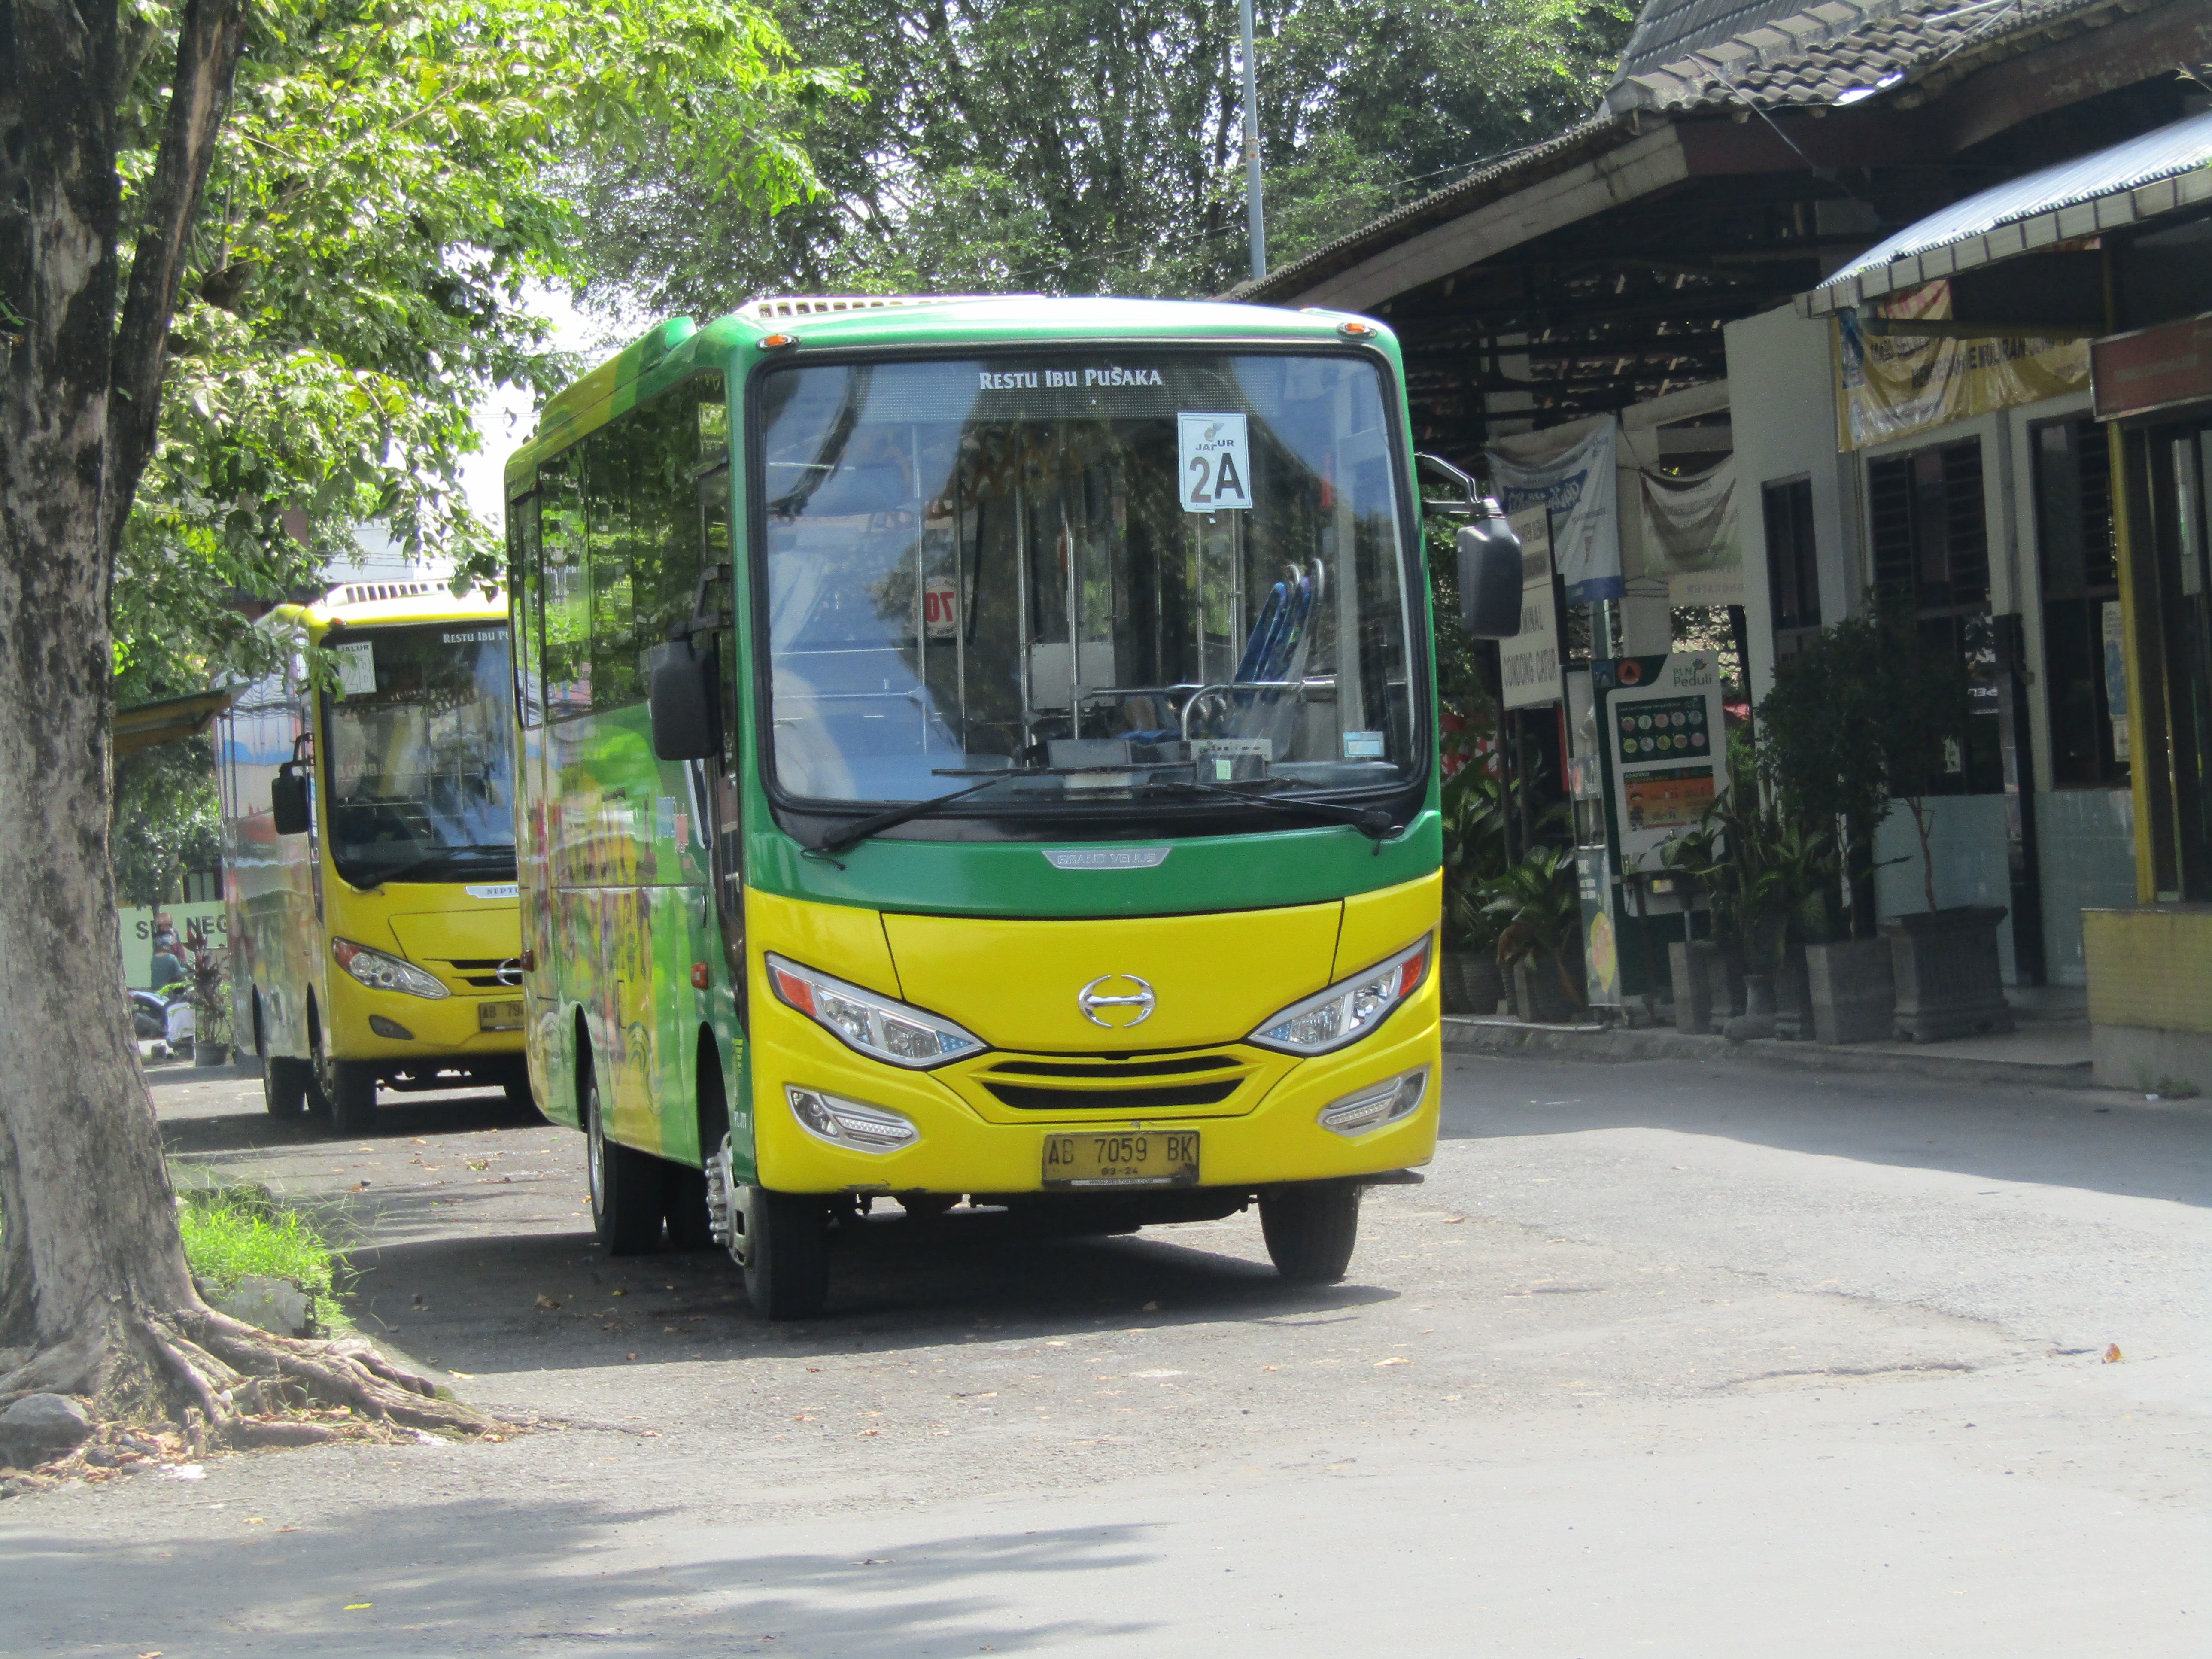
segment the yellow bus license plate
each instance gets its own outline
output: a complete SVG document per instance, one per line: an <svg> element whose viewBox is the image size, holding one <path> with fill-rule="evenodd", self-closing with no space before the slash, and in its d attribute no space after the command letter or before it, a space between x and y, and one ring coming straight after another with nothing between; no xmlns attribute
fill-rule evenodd
<svg viewBox="0 0 2212 1659"><path fill-rule="evenodd" d="M524 1028L524 1004L519 1000L507 1001L486 1001L478 1004L479 1030L519 1030Z"/></svg>
<svg viewBox="0 0 2212 1659"><path fill-rule="evenodd" d="M1200 1134L1195 1132L1130 1132L1112 1133L1085 1133L1047 1135L1043 1147L1042 1184L1047 1188L1087 1188L1194 1185L1199 1182Z"/></svg>

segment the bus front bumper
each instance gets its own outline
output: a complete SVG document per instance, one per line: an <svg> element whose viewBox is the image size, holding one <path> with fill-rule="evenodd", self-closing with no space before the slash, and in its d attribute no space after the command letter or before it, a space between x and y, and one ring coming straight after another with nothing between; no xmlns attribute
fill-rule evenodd
<svg viewBox="0 0 2212 1659"><path fill-rule="evenodd" d="M1389 1173L1426 1164L1435 1153L1442 1079L1439 994L1435 975L1375 1034L1334 1054L1283 1064L1285 1057L1244 1051L1267 1065L1253 1068L1266 1086L1255 1103L1229 1112L1192 1110L983 1112L969 1100L971 1077L903 1070L855 1054L812 1022L775 1003L756 1010L766 1039L753 1045L753 1140L760 1185L779 1191L1013 1194L1057 1190L1044 1178L1048 1141L1054 1137L1104 1133L1198 1136L1196 1188L1255 1189L1283 1183ZM914 1126L915 1139L888 1152L831 1144L803 1127L789 1097L793 1089L895 1114ZM1321 1121L1328 1109L1422 1073L1419 1103L1404 1116L1359 1133L1340 1133Z"/></svg>

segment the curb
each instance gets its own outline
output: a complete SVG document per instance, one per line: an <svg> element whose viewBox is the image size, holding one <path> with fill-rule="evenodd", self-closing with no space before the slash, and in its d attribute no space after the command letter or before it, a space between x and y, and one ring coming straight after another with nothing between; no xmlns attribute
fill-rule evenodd
<svg viewBox="0 0 2212 1659"><path fill-rule="evenodd" d="M1888 1052L1767 1039L1736 1043L1717 1036L1693 1036L1662 1030L1628 1030L1607 1026L1536 1025L1447 1015L1443 1019L1444 1050L1457 1053L1542 1055L1607 1062L1674 1060L1757 1065L1779 1070L1912 1076L1931 1080L2087 1091L2102 1089L2093 1078L2091 1061L2053 1064Z"/></svg>

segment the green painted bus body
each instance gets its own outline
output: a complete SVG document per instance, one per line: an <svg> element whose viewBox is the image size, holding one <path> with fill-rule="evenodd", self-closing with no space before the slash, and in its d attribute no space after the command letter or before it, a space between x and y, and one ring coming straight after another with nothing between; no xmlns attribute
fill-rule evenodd
<svg viewBox="0 0 2212 1659"><path fill-rule="evenodd" d="M745 414L752 375L826 353L977 352L1105 344L1359 352L1385 370L1404 534L1418 534L1401 356L1388 328L1347 314L1216 304L1003 299L885 304L817 314L665 322L547 403L538 429L504 470L510 502L530 493L542 468L592 434L699 374L719 372L727 390L732 609L740 709L736 734L744 884L760 892L873 911L1037 919L1218 913L1338 901L1435 874L1442 856L1429 586L1408 571L1414 634L1408 659L1427 756L1422 808L1401 834L1378 843L1345 826L1175 838L1175 855L1152 869L1064 872L1038 855L1052 842L981 842L875 837L825 860L776 825L750 702L757 683L754 590L744 567L750 540ZM579 1009L604 1091L615 1073L610 1129L623 1141L694 1167L703 1161L696 1109L702 1047L720 1059L738 1177L754 1176L743 985L725 955L708 855L696 838L672 836L665 802L694 811L685 765L655 759L645 702L520 732L518 831L526 946L532 945L533 884L550 880L564 898L529 982L532 1084L548 1116L578 1124L578 1036L562 1010ZM510 584L521 639L521 572ZM796 346L763 347L777 335L796 337Z"/></svg>

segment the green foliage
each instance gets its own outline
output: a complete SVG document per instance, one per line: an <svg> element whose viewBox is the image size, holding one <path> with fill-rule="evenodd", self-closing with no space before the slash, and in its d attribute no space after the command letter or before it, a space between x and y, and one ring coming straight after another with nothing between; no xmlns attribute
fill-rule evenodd
<svg viewBox="0 0 2212 1659"><path fill-rule="evenodd" d="M307 1216L276 1201L264 1187L241 1184L187 1190L180 1194L179 1220L188 1265L195 1277L225 1292L234 1288L243 1277L259 1275L292 1281L313 1298L317 1323L325 1330L341 1328L346 1322L339 1302L341 1270L329 1245Z"/></svg>
<svg viewBox="0 0 2212 1659"><path fill-rule="evenodd" d="M1581 911L1576 857L1572 849L1540 845L1484 885L1484 910L1501 924L1497 947L1498 960L1506 967L1528 959L1550 965L1573 1006L1587 1006L1579 973Z"/></svg>
<svg viewBox="0 0 2212 1659"><path fill-rule="evenodd" d="M848 65L870 94L865 103L820 101L805 134L824 191L772 215L705 190L680 141L635 167L611 155L586 169L589 254L600 300L708 315L759 291L1026 291L1188 295L1219 292L1247 274L1237 8L1223 0L820 0L780 13L802 57ZM1272 263L1281 264L1461 174L1469 165L1556 132L1589 111L1609 76L1632 20L1631 8L1611 0L1262 0L1257 8L1261 118Z"/></svg>
<svg viewBox="0 0 2212 1659"><path fill-rule="evenodd" d="M272 647L255 635L234 601L308 587L329 556L350 550L353 526L384 519L404 543L432 546L479 577L495 568L499 551L465 506L456 470L476 443L472 413L487 388L506 383L550 391L570 375L526 297L531 283L582 283L583 224L562 172L580 158L690 169L708 199L765 212L805 195L813 178L793 135L808 106L848 94L842 79L800 68L770 17L749 0L501 0L290 2L258 7L191 250L172 337L158 450L142 482L118 565L114 610L119 667L194 684L208 659L258 670ZM181 7L146 0L118 131L127 210L152 170ZM676 162L664 160L661 134L691 134Z"/></svg>
<svg viewBox="0 0 2212 1659"><path fill-rule="evenodd" d="M1775 798L1762 798L1758 775L1759 760L1747 730L1729 736L1729 787L1707 810L1692 830L1666 844L1662 859L1669 869L1693 881L1707 900L1716 938L1735 945L1752 963L1771 968L1789 939L1815 940L1829 938L1836 927L1830 910L1841 873L1833 832L1790 813Z"/></svg>
<svg viewBox="0 0 2212 1659"><path fill-rule="evenodd" d="M216 868L220 857L220 812L210 740L201 738L165 744L125 757L116 763L112 849L119 903L128 906L155 907L178 899L183 877L188 871Z"/></svg>
<svg viewBox="0 0 2212 1659"><path fill-rule="evenodd" d="M1504 817L1507 798L1499 779L1479 760L1462 767L1443 787L1441 805L1443 823L1443 919L1447 948L1482 951L1493 951L1504 923L1487 911L1488 887L1506 868Z"/></svg>
<svg viewBox="0 0 2212 1659"><path fill-rule="evenodd" d="M1846 852L1855 868L1865 866L1875 832L1896 798L1910 800L1925 847L1924 797L1940 787L1948 765L1948 745L1963 743L1967 711L1966 670L1952 653L1929 641L1909 620L1898 621L1871 611L1830 626L1777 667L1774 688L1759 706L1761 771L1778 791L1785 816L1802 823L1844 823Z"/></svg>

